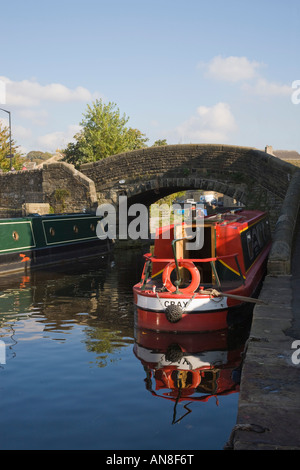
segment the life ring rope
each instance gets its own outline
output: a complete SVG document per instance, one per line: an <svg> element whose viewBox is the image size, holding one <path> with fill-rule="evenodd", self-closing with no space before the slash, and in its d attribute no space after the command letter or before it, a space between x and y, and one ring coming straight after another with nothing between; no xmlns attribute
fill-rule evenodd
<svg viewBox="0 0 300 470"><path fill-rule="evenodd" d="M180 288L180 293L193 293L198 287L200 283L200 275L199 271L192 261L184 260L178 260L179 267L185 268L190 272L191 276L191 281L188 286L184 288ZM178 288L171 282L171 272L175 269L176 265L175 261L171 261L173 262L168 263L163 272L162 277L163 284L169 292L173 292Z"/></svg>

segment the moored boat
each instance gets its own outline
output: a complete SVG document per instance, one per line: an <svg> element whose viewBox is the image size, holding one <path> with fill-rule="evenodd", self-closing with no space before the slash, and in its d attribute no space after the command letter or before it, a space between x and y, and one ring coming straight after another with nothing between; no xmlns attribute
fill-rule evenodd
<svg viewBox="0 0 300 470"><path fill-rule="evenodd" d="M226 328L228 311L247 302L251 302L266 272L267 259L271 244L270 229L267 214L260 211L252 211L241 208L208 216L203 220L203 246L196 250L188 250L187 224L162 227L157 230L154 246L154 252L144 255L146 260L140 282L134 286L135 321L136 327L160 331L187 332L220 330Z"/></svg>
<svg viewBox="0 0 300 470"><path fill-rule="evenodd" d="M45 216L36 215L20 218L0 219L0 274L11 272L20 271L58 263L106 253L110 250L111 245L109 240L100 240L97 235L96 230L100 217L93 214L83 213L76 213L72 214L44 215Z"/></svg>

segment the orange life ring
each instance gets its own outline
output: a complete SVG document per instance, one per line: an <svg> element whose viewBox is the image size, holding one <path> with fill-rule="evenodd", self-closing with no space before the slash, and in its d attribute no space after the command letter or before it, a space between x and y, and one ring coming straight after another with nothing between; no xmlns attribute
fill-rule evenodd
<svg viewBox="0 0 300 470"><path fill-rule="evenodd" d="M180 292L185 293L191 293L195 291L198 287L200 283L200 275L199 271L192 261L183 260L178 261L178 265L187 269L190 273L192 278L191 282L188 286L184 288L180 288ZM162 279L163 283L169 292L173 292L176 290L176 286L172 283L170 277L172 272L176 266L175 261L172 261L166 266L164 270L162 275Z"/></svg>

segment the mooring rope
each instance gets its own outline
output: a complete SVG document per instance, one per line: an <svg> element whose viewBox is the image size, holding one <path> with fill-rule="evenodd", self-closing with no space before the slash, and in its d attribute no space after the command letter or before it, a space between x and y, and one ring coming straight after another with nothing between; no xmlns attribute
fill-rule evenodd
<svg viewBox="0 0 300 470"><path fill-rule="evenodd" d="M238 431L248 431L258 433L263 433L267 431L269 431L269 429L257 424L238 424L234 426L234 427L227 442L224 447L224 450L233 450L234 446L234 442L235 434Z"/></svg>

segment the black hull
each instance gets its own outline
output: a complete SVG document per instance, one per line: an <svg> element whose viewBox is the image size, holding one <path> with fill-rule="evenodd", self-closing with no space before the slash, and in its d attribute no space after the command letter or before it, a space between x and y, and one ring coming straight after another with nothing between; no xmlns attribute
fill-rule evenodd
<svg viewBox="0 0 300 470"><path fill-rule="evenodd" d="M32 250L22 251L22 258L19 253L0 254L0 275L11 273L37 269L48 266L63 264L67 262L74 262L89 258L96 258L110 252L112 248L112 244L110 240L98 240L93 241L76 243L51 247L39 248Z"/></svg>

